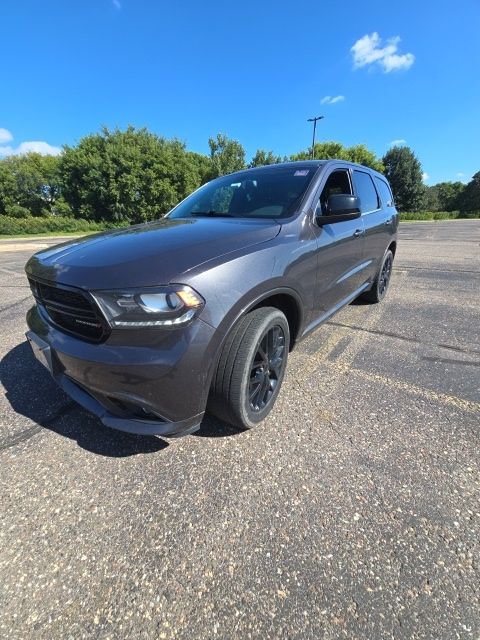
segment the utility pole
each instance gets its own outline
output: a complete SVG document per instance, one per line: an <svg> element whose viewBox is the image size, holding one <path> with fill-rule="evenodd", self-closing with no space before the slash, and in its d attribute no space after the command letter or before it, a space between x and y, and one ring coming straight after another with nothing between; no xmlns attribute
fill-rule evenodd
<svg viewBox="0 0 480 640"><path fill-rule="evenodd" d="M311 118L306 121L311 122L313 122L313 137L311 153L311 158L314 159L315 149L314 151L315 143L316 125L317 121L318 121L324 118L324 116L319 116L317 117Z"/></svg>

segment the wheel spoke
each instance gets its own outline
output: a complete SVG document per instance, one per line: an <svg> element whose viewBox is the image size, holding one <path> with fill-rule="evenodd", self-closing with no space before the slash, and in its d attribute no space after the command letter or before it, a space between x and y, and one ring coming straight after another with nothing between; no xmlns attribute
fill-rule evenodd
<svg viewBox="0 0 480 640"><path fill-rule="evenodd" d="M258 358L258 354L257 354L251 368L251 371L257 370L264 366L264 361Z"/></svg>
<svg viewBox="0 0 480 640"><path fill-rule="evenodd" d="M249 399L251 404L256 405L255 401L258 396L261 389L264 381L264 377L265 377L263 373L257 371L254 377L250 379L249 386Z"/></svg>
<svg viewBox="0 0 480 640"><path fill-rule="evenodd" d="M270 370L274 372L276 377L279 377L284 356L284 345L279 345L269 363Z"/></svg>
<svg viewBox="0 0 480 640"><path fill-rule="evenodd" d="M269 390L270 384L270 379L268 375L265 375L263 381L259 395L259 407L262 408L266 405L268 397Z"/></svg>
<svg viewBox="0 0 480 640"><path fill-rule="evenodd" d="M275 378L278 379L280 375L283 358L282 357L278 357L276 358L270 362L270 370L275 374Z"/></svg>
<svg viewBox="0 0 480 640"><path fill-rule="evenodd" d="M257 407L258 405L257 399L262 386L262 383L258 383L254 388L254 389L250 391L249 398L250 402L253 407Z"/></svg>
<svg viewBox="0 0 480 640"><path fill-rule="evenodd" d="M258 384L262 382L264 377L264 373L261 371L256 371L253 377L251 377L249 382L250 386Z"/></svg>
<svg viewBox="0 0 480 640"><path fill-rule="evenodd" d="M267 339L267 350L266 348L267 359L268 359L272 356L274 348L275 338L275 331L276 327L275 327L268 332L266 337Z"/></svg>
<svg viewBox="0 0 480 640"><path fill-rule="evenodd" d="M257 357L263 362L267 361L267 353L268 349L267 349L265 344L267 336L265 336L262 340L258 348L258 350L256 355L256 359Z"/></svg>

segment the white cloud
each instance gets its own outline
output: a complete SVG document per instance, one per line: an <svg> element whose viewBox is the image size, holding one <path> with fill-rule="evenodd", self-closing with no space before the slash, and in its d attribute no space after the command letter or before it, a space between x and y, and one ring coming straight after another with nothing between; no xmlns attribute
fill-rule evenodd
<svg viewBox="0 0 480 640"><path fill-rule="evenodd" d="M60 147L53 146L43 141L27 141L21 143L17 148L15 152L20 155L30 152L34 152L38 153L42 155L53 155L55 156L61 154L62 151Z"/></svg>
<svg viewBox="0 0 480 640"><path fill-rule="evenodd" d="M114 7L118 10L121 10L122 6L120 0L112 0L112 3Z"/></svg>
<svg viewBox="0 0 480 640"><path fill-rule="evenodd" d="M0 157L3 157L11 155L22 155L31 152L35 152L44 155L58 155L62 152L61 148L51 145L44 141L26 141L21 143L16 147L4 143L13 141L13 137L8 130L0 128Z"/></svg>
<svg viewBox="0 0 480 640"><path fill-rule="evenodd" d="M422 174L422 178L423 182L427 182L428 181L430 176L429 175L428 173L424 172Z"/></svg>
<svg viewBox="0 0 480 640"><path fill-rule="evenodd" d="M406 144L406 140L404 139L396 139L391 141L389 146L392 147L397 146L401 146Z"/></svg>
<svg viewBox="0 0 480 640"><path fill-rule="evenodd" d="M341 95L340 95L333 97L328 95L321 99L321 104L331 104L329 105L335 104L341 102L345 100L345 96Z"/></svg>
<svg viewBox="0 0 480 640"><path fill-rule="evenodd" d="M415 56L411 53L401 54L398 53L398 45L400 41L400 37L396 36L387 40L386 45L382 47L382 40L377 32L374 32L370 35L367 34L355 42L351 48L351 52L353 56L354 68L359 68L376 63L380 65L386 73L397 70L410 68L415 60Z"/></svg>
<svg viewBox="0 0 480 640"><path fill-rule="evenodd" d="M0 144L5 144L13 140L13 136L12 136L11 132L4 128L0 128Z"/></svg>

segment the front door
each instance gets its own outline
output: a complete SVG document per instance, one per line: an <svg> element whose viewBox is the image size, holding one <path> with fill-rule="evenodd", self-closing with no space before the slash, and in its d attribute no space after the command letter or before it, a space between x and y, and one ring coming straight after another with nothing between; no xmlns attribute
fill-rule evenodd
<svg viewBox="0 0 480 640"><path fill-rule="evenodd" d="M321 227L316 226L318 264L317 269L316 304L315 314L318 320L334 311L351 297L354 293L360 289L367 279L365 271L364 229L364 223L362 218L352 220L328 224ZM316 215L324 213L326 203L330 195L337 194L353 194L350 173L347 168L338 168L331 171L325 178L321 187L315 211Z"/></svg>

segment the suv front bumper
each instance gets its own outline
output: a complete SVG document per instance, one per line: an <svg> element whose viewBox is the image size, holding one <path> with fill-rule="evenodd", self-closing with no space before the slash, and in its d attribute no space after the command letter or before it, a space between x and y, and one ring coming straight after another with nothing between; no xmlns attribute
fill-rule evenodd
<svg viewBox="0 0 480 640"><path fill-rule="evenodd" d="M58 384L71 398L98 417L105 426L135 434L153 434L174 437L188 434L198 430L204 414L213 359L213 342L214 328L198 319L185 328L165 332L153 345L129 345L114 343L92 344L68 335L52 326L35 305L27 314L28 331L26 335L35 356L49 371Z"/></svg>

